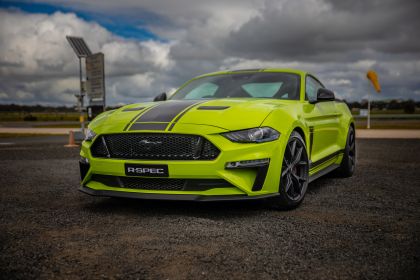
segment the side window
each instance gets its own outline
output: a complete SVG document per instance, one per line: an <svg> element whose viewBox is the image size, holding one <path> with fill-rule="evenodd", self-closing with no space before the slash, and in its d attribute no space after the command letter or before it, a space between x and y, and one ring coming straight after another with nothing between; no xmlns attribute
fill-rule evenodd
<svg viewBox="0 0 420 280"><path fill-rule="evenodd" d="M317 81L311 77L307 75L306 80L306 99L310 101L315 101L317 97L317 92L319 88L323 88L323 86Z"/></svg>
<svg viewBox="0 0 420 280"><path fill-rule="evenodd" d="M218 88L219 87L215 84L211 83L203 83L191 90L185 97L185 99L192 99L209 98L213 97Z"/></svg>

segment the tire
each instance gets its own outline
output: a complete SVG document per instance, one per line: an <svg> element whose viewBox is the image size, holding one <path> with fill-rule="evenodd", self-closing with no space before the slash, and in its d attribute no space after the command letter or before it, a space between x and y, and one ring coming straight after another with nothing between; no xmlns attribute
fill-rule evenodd
<svg viewBox="0 0 420 280"><path fill-rule="evenodd" d="M339 168L337 169L335 173L340 177L350 177L353 175L356 165L356 149L355 132L354 128L350 125L348 132L346 144L342 161Z"/></svg>
<svg viewBox="0 0 420 280"><path fill-rule="evenodd" d="M286 210L295 208L301 204L307 191L309 175L309 160L305 143L300 134L294 131L291 135L288 141L283 158L282 168L280 175L279 196L271 199L271 205L273 208Z"/></svg>

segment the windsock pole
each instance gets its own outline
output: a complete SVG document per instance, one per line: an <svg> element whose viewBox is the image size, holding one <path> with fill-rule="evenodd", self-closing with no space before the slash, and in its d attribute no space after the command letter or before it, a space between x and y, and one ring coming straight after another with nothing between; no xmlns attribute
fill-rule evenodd
<svg viewBox="0 0 420 280"><path fill-rule="evenodd" d="M370 108L370 91L368 94L368 107L367 122L367 129L370 129L370 113L371 109Z"/></svg>
<svg viewBox="0 0 420 280"><path fill-rule="evenodd" d="M380 84L379 83L378 76L375 71L371 70L369 70L366 76L368 80L370 80L376 91L377 92L379 93L381 90ZM368 106L367 123L367 129L370 129L370 90L368 93Z"/></svg>

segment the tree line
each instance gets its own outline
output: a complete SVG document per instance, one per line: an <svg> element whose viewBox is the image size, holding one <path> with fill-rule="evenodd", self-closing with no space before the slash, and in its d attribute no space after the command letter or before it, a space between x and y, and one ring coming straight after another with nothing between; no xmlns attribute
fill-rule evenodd
<svg viewBox="0 0 420 280"><path fill-rule="evenodd" d="M415 101L410 99L406 100L393 99L391 100L372 100L371 103L371 109L386 110L402 110L406 113L415 113L417 107L418 108L420 109L420 101ZM353 102L349 102L345 101L347 105L348 105L350 109L367 109L368 107L368 100L363 100L360 102L357 101Z"/></svg>
<svg viewBox="0 0 420 280"><path fill-rule="evenodd" d="M33 105L7 104L0 104L0 112L14 112L39 113L43 112L47 113L70 112L75 112L77 108L69 106L55 106ZM409 99L407 100L394 99L390 100L375 100L371 101L371 108L381 110L402 110L406 113L415 113L416 108L420 108L420 101L416 101ZM366 100L350 102L343 100L348 105L350 109L367 109L368 101ZM107 110L112 109L119 108L117 107L107 107Z"/></svg>

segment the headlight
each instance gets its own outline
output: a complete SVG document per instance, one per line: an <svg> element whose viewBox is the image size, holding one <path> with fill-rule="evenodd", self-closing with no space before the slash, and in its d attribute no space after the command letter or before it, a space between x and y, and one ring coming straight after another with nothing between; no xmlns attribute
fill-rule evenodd
<svg viewBox="0 0 420 280"><path fill-rule="evenodd" d="M269 127L262 127L258 128L255 128L244 130L230 132L224 133L222 135L227 138L231 141L233 142L246 143L257 143L273 141L279 138L280 134L278 131Z"/></svg>
<svg viewBox="0 0 420 280"><path fill-rule="evenodd" d="M96 135L96 133L92 130L88 128L86 131L85 135L85 139L83 140L88 141L92 141Z"/></svg>

